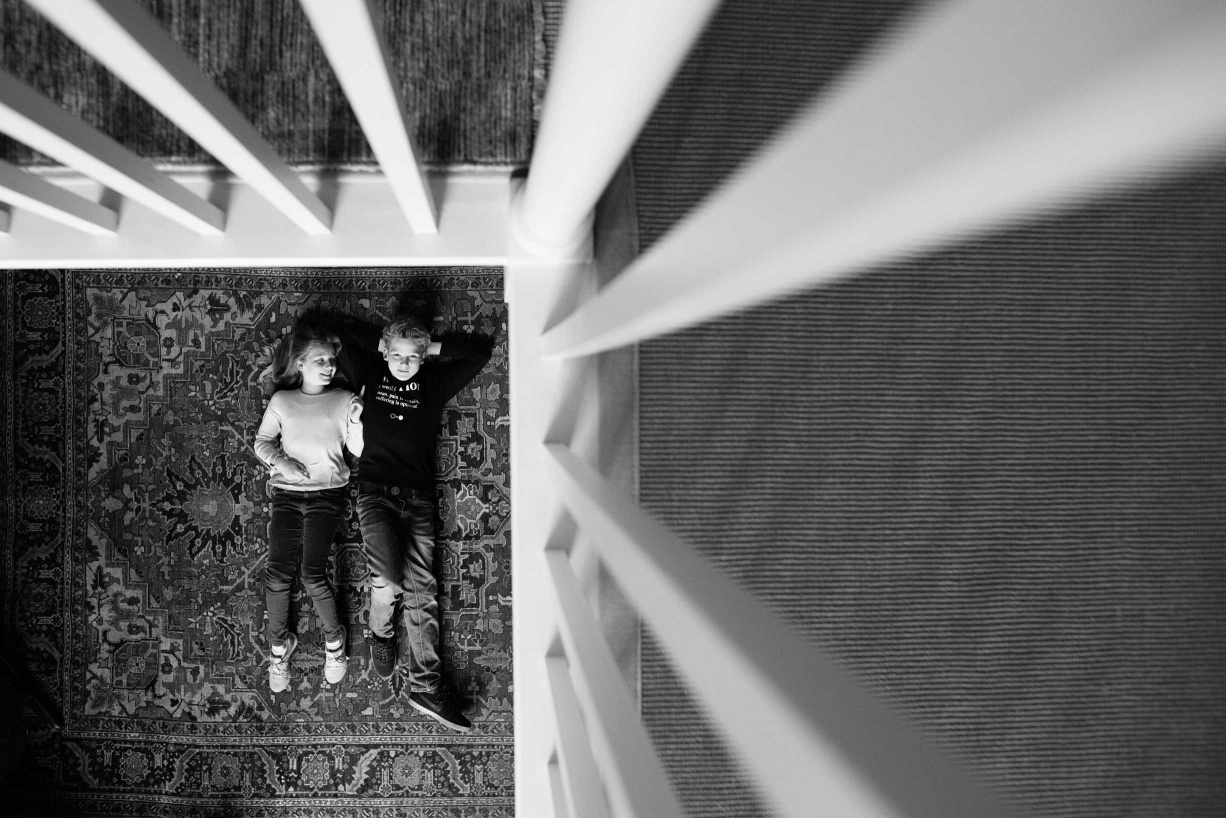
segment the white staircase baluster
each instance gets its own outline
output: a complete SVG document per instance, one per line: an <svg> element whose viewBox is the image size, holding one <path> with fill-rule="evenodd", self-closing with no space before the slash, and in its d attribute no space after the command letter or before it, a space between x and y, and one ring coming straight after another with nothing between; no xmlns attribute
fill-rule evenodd
<svg viewBox="0 0 1226 818"><path fill-rule="evenodd" d="M246 181L298 227L309 235L328 235L333 216L319 198L307 188L270 145L148 12L131 0L25 0L184 131L227 168Z"/></svg>
<svg viewBox="0 0 1226 818"><path fill-rule="evenodd" d="M0 161L0 199L32 213L95 236L113 236L117 228L118 216L114 211L65 190L41 178L25 172L8 162ZM10 217L7 211L4 215L6 235Z"/></svg>
<svg viewBox="0 0 1226 818"><path fill-rule="evenodd" d="M599 772L592 756L590 743L570 676L568 661L564 657L550 656L545 659L558 731L558 755L566 791L575 816L582 818L611 818Z"/></svg>
<svg viewBox="0 0 1226 818"><path fill-rule="evenodd" d="M0 71L0 131L100 182L107 187L204 236L219 236L223 230L226 217L219 209L175 182L146 159L140 157L6 72Z"/></svg>
<svg viewBox="0 0 1226 818"><path fill-rule="evenodd" d="M1226 5L1212 0L963 0L937 6L852 72L603 291L546 334L542 348L548 356L585 355L654 337L806 287L839 279L888 260L945 244L1117 183L1162 172L1223 147L1226 136Z"/></svg>
<svg viewBox="0 0 1226 818"><path fill-rule="evenodd" d="M763 794L785 817L802 818L825 814L864 818L978 818L1011 814L957 768L829 657L794 634L790 628L632 501L626 498L561 444L547 444L549 470L566 507L638 610L744 764L755 773Z"/></svg>
<svg viewBox="0 0 1226 818"><path fill-rule="evenodd" d="M717 6L719 0L619 0L570 0L565 8L527 183L512 215L519 240L544 256L553 251L571 255L589 233L593 208L685 56Z"/></svg>
<svg viewBox="0 0 1226 818"><path fill-rule="evenodd" d="M383 36L375 26L370 0L299 0L304 9L372 149L413 231L417 233L434 233L438 231L436 209L427 180L419 164L408 121L395 81Z"/></svg>
<svg viewBox="0 0 1226 818"><path fill-rule="evenodd" d="M551 548L546 554L560 608L559 625L566 652L579 682L575 688L583 694L593 718L589 722L589 735L594 741L594 752L606 772L605 783L611 799L623 815L660 818L681 818L684 814L668 780L662 763L640 719L637 707L623 681L617 665L585 599L566 553Z"/></svg>

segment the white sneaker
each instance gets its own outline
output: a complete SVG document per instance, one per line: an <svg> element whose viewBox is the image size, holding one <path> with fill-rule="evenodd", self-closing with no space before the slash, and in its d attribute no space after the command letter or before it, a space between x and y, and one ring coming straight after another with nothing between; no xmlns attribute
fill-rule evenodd
<svg viewBox="0 0 1226 818"><path fill-rule="evenodd" d="M348 661L345 650L345 643L335 650L325 646L325 655L324 674L326 681L330 684L337 684L343 679L347 671Z"/></svg>
<svg viewBox="0 0 1226 818"><path fill-rule="evenodd" d="M275 693L284 691L289 686L290 674L289 659L296 648L298 641L295 634L290 633L287 638L284 654L278 655L270 652L269 681L271 691Z"/></svg>

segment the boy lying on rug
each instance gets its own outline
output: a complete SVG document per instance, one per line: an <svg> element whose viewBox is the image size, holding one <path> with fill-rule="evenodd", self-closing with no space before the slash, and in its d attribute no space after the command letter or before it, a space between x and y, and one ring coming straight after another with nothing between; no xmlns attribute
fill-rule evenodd
<svg viewBox="0 0 1226 818"><path fill-rule="evenodd" d="M385 679L393 675L397 658L394 613L398 602L403 604L409 655L410 705L453 730L465 732L471 729L440 674L438 589L433 570L435 543L434 486L437 439L444 406L480 372L492 356L493 342L486 338L449 335L445 341L433 341L427 328L413 318L400 318L384 327L375 351L372 340L338 326L348 341L341 354L365 403L363 416L365 444L357 469L359 522L370 571L370 601L371 657L374 670Z"/></svg>

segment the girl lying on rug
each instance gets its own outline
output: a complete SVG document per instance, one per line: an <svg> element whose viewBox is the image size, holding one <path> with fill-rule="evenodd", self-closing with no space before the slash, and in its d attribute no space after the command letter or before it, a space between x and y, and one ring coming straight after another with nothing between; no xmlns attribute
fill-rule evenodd
<svg viewBox="0 0 1226 818"><path fill-rule="evenodd" d="M332 386L341 341L329 331L301 320L275 347L269 365L261 372L261 380L275 390L260 423L254 446L257 457L269 467L272 499L265 587L270 647L269 684L273 693L285 690L289 683L289 661L299 640L288 628L288 611L294 574L300 562L302 583L310 595L324 631L326 653L324 671L326 681L336 685L347 672L346 632L338 617L334 592L327 578L334 534L343 512L344 489L350 478L343 451L346 446L356 457L363 451L362 400L350 390Z"/></svg>

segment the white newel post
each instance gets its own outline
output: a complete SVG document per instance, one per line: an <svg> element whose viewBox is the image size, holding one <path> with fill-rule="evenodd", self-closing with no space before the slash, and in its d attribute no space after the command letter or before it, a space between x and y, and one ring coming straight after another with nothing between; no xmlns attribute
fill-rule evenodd
<svg viewBox="0 0 1226 818"><path fill-rule="evenodd" d="M588 272L584 262L542 260L512 240L505 275L505 298L508 304L508 340L511 429L511 459L514 721L515 747L516 815L547 818L554 814L555 804L550 772L558 741L546 658L557 637L554 598L544 549L561 522L561 507L546 470L544 445L559 416L565 412L567 373L574 363L544 360L539 351L539 337Z"/></svg>
<svg viewBox="0 0 1226 818"><path fill-rule="evenodd" d="M550 72L549 85L527 184L513 209L513 225L519 241L539 254L552 251L570 255L590 231L592 210L667 85L717 5L719 0L625 0L613 4L604 0L572 0L567 4Z"/></svg>

